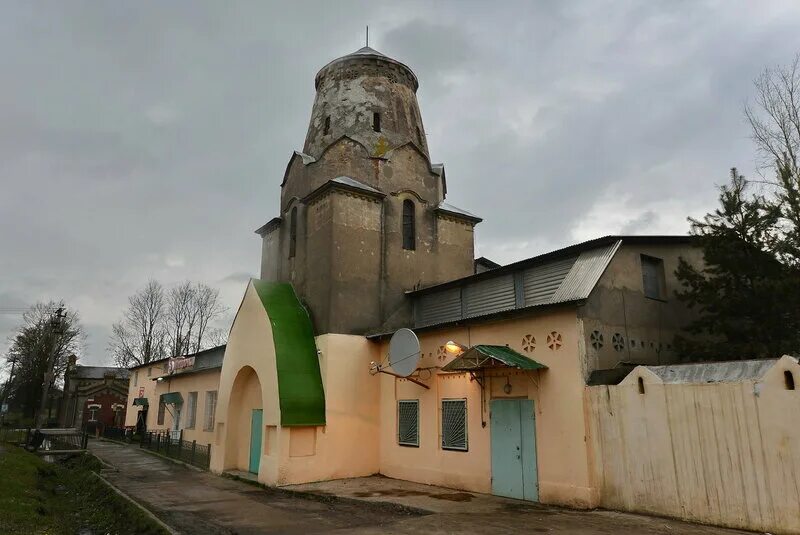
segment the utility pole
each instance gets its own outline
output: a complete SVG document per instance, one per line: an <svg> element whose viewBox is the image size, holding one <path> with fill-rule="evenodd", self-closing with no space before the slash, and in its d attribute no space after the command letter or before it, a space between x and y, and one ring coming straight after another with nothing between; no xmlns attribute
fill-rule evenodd
<svg viewBox="0 0 800 535"><path fill-rule="evenodd" d="M51 316L49 323L51 342L50 352L47 360L40 406L36 421L36 431L40 430L44 424L45 420L45 409L46 411L50 386L53 381L53 368L55 364L56 354L58 350L58 336L61 332L63 319L67 316L63 306L60 306Z"/></svg>
<svg viewBox="0 0 800 535"><path fill-rule="evenodd" d="M18 360L18 356L11 356L10 361L12 365L10 373L7 379L2 392L2 396L0 398L0 426L4 423L5 419L6 409L6 402L8 398L8 393L10 384L14 377L15 366Z"/></svg>

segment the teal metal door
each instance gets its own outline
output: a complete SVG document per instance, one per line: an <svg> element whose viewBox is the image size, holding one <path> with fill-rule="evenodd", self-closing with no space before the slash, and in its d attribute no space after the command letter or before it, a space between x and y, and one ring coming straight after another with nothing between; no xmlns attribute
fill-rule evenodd
<svg viewBox="0 0 800 535"><path fill-rule="evenodd" d="M538 479L536 459L534 411L533 410L533 400L503 399L491 400L490 408L492 476L492 493L496 495L538 502Z"/></svg>
<svg viewBox="0 0 800 535"><path fill-rule="evenodd" d="M251 419L250 448L249 472L258 474L261 456L262 430L263 409L253 409Z"/></svg>

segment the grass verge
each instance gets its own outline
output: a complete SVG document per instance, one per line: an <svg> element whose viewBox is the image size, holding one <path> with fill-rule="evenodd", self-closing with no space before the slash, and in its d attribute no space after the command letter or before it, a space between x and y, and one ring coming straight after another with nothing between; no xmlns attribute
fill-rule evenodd
<svg viewBox="0 0 800 535"><path fill-rule="evenodd" d="M0 533L17 534L74 534L79 532L101 534L146 534L159 535L167 533L136 507L110 489L92 474L103 467L96 458L88 454L75 457L57 464L47 463L36 455L14 446L3 443L0 447L0 523Z"/></svg>

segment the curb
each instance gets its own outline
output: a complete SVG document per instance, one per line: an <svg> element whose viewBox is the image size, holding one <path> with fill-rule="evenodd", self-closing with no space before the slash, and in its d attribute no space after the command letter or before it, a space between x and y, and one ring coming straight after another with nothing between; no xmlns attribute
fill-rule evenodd
<svg viewBox="0 0 800 535"><path fill-rule="evenodd" d="M134 505L144 513L152 520L162 528L172 535L180 535L180 533L165 523L160 519L151 511L118 488L100 474L93 472L96 477L102 481L115 492L120 496L129 502Z"/></svg>

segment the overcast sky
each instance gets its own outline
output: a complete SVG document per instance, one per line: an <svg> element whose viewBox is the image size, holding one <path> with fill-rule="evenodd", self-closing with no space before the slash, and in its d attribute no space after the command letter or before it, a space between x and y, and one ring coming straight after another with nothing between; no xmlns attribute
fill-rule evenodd
<svg viewBox="0 0 800 535"><path fill-rule="evenodd" d="M83 364L110 363L106 348L111 323L120 316L128 296L152 277L169 285L190 278L219 288L231 318L249 277L257 275L261 243L252 231L277 214L281 179L291 152L302 147L314 96L313 76L326 62L364 46L364 26L369 23L372 47L409 65L420 78L419 99L433 160L446 163L450 202L485 218L476 231L477 254L504 263L609 233L686 233L688 215L702 215L716 205L715 185L725 181L731 165L750 175L756 158L741 112L755 77L766 66L788 63L800 48L800 1L694 1L346 2L107 2L5 2L0 5L0 308L27 306L39 300L62 299L79 310L88 334ZM19 317L0 313L0 353Z"/></svg>

